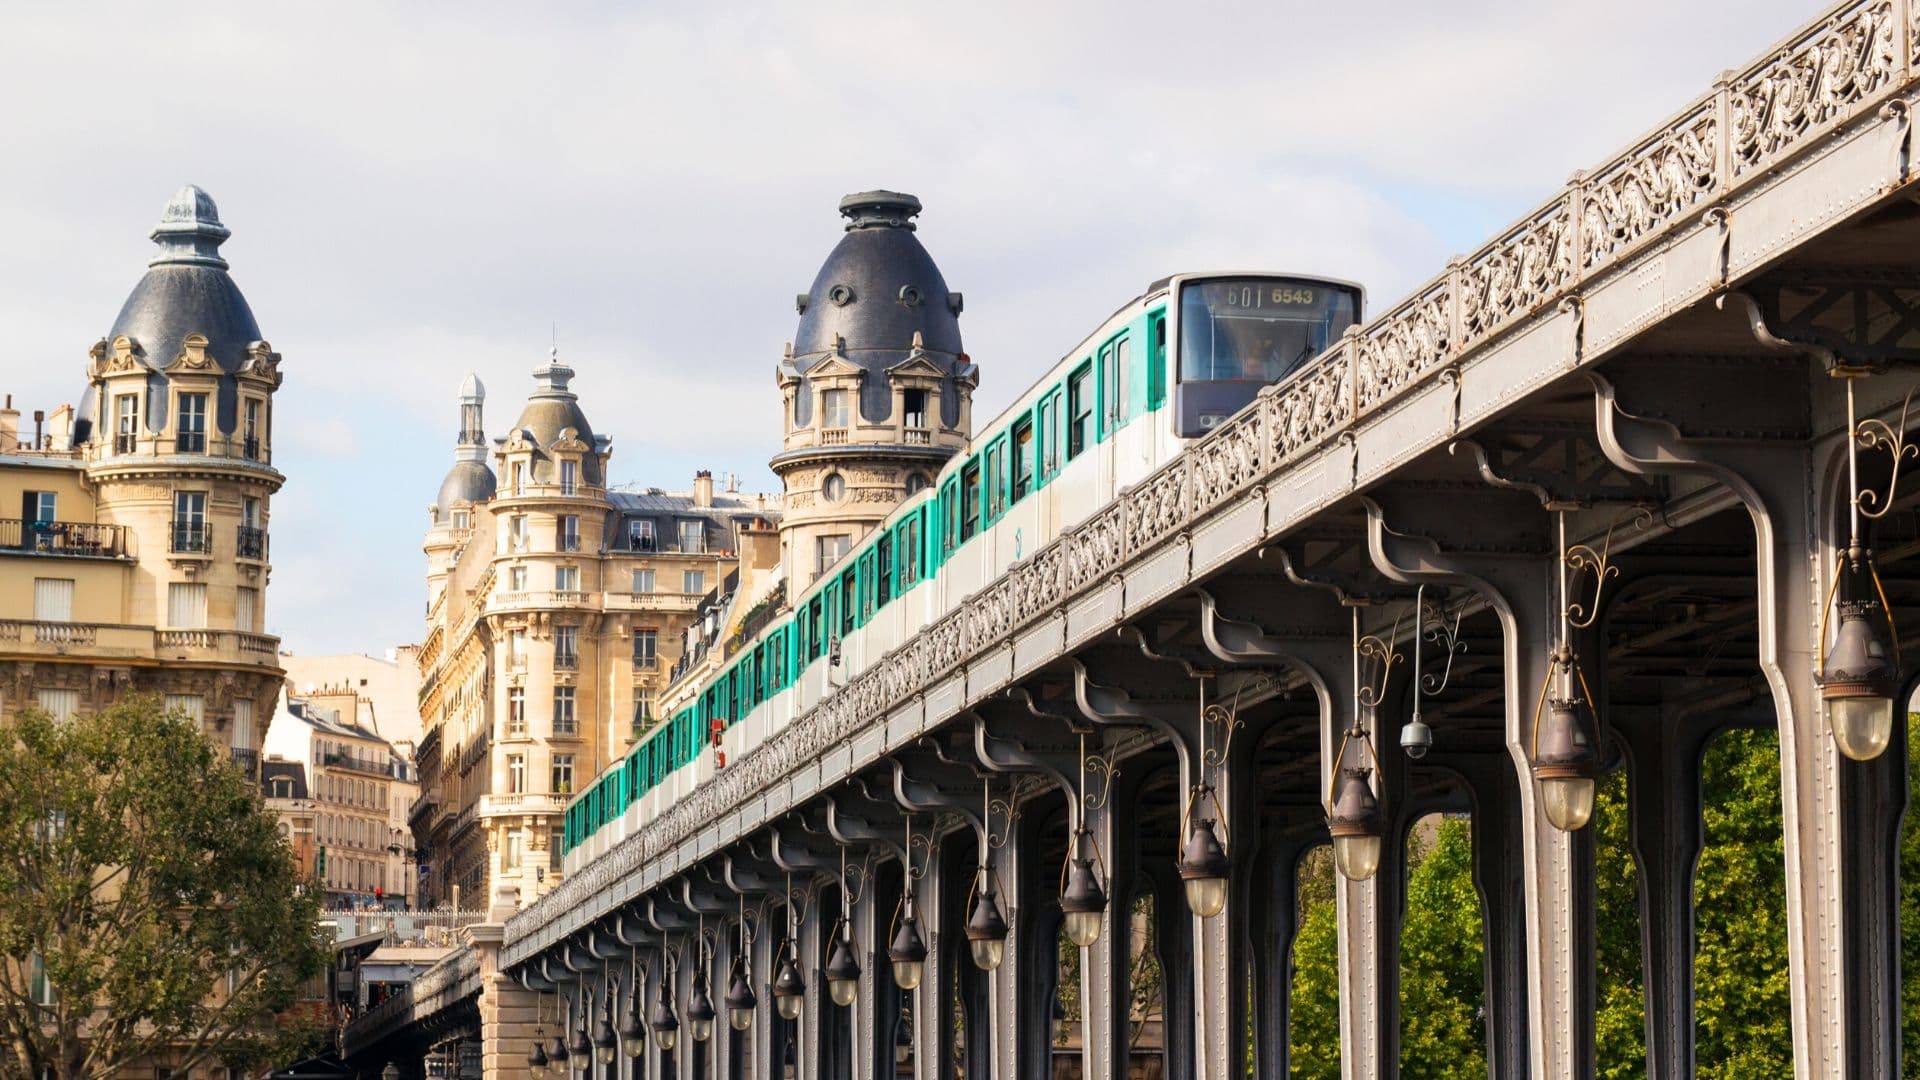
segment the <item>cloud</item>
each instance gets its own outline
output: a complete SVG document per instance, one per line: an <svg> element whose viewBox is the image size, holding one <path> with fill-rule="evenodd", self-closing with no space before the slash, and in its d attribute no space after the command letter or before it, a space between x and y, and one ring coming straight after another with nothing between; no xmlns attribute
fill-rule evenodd
<svg viewBox="0 0 1920 1080"><path fill-rule="evenodd" d="M13 355L5 388L28 410L78 397L86 348L105 331L149 254L143 238L173 187L192 180L212 191L235 234L225 249L267 335L287 358L277 411L289 486L275 501L274 624L298 651L372 650L420 635L422 513L450 459L456 385L470 369L487 381L491 430L510 422L555 331L596 429L615 437L615 477L678 487L696 466L736 472L761 487L780 432L771 370L794 326L792 303L839 235L833 204L843 192L888 185L923 197L922 238L969 305L962 327L984 374L977 416L994 413L1118 303L1170 270L1227 266L1300 268L1364 281L1377 310L1696 94L1810 11L1778 0L1576 6L1523 3L1270 4L662 5L220 5L44 5L11 12L0 56L11 168L0 173L0 204L11 207L0 307Z"/></svg>

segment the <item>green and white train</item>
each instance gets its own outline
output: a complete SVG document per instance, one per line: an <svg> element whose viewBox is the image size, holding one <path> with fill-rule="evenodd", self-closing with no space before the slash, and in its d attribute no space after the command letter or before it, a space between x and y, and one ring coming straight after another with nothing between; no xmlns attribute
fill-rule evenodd
<svg viewBox="0 0 1920 1080"><path fill-rule="evenodd" d="M565 820L563 868L570 874L632 833L713 775L718 750L734 761L1067 529L1083 521L1181 452L1184 447L1252 402L1255 395L1330 347L1361 317L1363 290L1350 282L1286 274L1220 273L1168 276L1119 308L945 465L933 485L907 499L842 560L791 601L791 611L743 644L728 666L704 684L695 703L672 716L571 800Z"/></svg>

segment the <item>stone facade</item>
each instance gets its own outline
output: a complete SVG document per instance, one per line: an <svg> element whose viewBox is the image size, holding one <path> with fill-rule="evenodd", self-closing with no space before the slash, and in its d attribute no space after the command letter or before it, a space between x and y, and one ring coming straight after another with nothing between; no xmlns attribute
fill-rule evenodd
<svg viewBox="0 0 1920 1080"><path fill-rule="evenodd" d="M271 465L273 397L281 382L279 354L263 340L217 249L228 234L210 197L191 186L174 195L153 235L161 249L109 332L91 351L81 404L35 414L31 433L11 405L0 412L0 584L0 711L35 704L60 714L101 709L129 690L151 693L192 717L253 770L281 683L277 638L263 633L269 564L268 508L284 477Z"/></svg>
<svg viewBox="0 0 1920 1080"><path fill-rule="evenodd" d="M702 472L689 492L607 486L612 440L594 435L569 384L574 373L555 357L535 372L536 386L516 424L491 443L491 467L482 458L481 406L485 391L474 378L463 387L456 461L431 509L424 546L428 565L428 628L419 653L421 738L418 756L422 793L410 819L422 863L422 904L476 906L508 885L530 901L558 883L563 812L570 796L628 750L657 714L657 696L680 656L681 644L704 599L728 592L740 551L755 535L771 536L779 518L779 498L720 489Z"/></svg>

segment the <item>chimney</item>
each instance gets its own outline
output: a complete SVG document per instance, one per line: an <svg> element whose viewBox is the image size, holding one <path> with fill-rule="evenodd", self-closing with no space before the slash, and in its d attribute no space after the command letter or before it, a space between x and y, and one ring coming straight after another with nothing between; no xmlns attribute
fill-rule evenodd
<svg viewBox="0 0 1920 1080"><path fill-rule="evenodd" d="M694 501L696 506L704 508L713 506L714 485L711 471L702 469L696 472L694 482Z"/></svg>
<svg viewBox="0 0 1920 1080"><path fill-rule="evenodd" d="M14 452L18 447L20 412L12 406L12 395L8 393L5 397L4 407L0 409L0 452Z"/></svg>

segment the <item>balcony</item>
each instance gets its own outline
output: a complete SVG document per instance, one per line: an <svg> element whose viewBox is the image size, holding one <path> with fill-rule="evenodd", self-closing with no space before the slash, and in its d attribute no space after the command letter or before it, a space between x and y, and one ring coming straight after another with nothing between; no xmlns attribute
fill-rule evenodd
<svg viewBox="0 0 1920 1080"><path fill-rule="evenodd" d="M904 430L903 436L905 445L931 445L931 432L923 428L909 428Z"/></svg>
<svg viewBox="0 0 1920 1080"><path fill-rule="evenodd" d="M259 776L260 753L257 749L234 747L231 751L233 760L239 765L244 775L250 780L257 780Z"/></svg>
<svg viewBox="0 0 1920 1080"><path fill-rule="evenodd" d="M56 521L28 521L21 519L0 519L0 549L42 555L102 558L122 558L128 555L123 526L91 523Z"/></svg>
<svg viewBox="0 0 1920 1080"><path fill-rule="evenodd" d="M336 751L327 751L321 755L321 765L383 778L391 778L390 766L387 761L343 753Z"/></svg>
<svg viewBox="0 0 1920 1080"><path fill-rule="evenodd" d="M632 658L633 669L637 671L649 671L658 670L658 655L637 655Z"/></svg>
<svg viewBox="0 0 1920 1080"><path fill-rule="evenodd" d="M820 433L820 445L844 445L848 443L848 430L843 427L840 428L823 428Z"/></svg>
<svg viewBox="0 0 1920 1080"><path fill-rule="evenodd" d="M237 654L254 663L271 665L277 661L279 641L277 637L238 631L203 628L163 628L151 632L151 651L160 659L203 660L217 660Z"/></svg>
<svg viewBox="0 0 1920 1080"><path fill-rule="evenodd" d="M482 818L516 814L559 814L565 811L569 795L541 793L482 794L478 804L478 815Z"/></svg>
<svg viewBox="0 0 1920 1080"><path fill-rule="evenodd" d="M178 453L205 454L207 450L207 437L205 433L200 431L182 431L176 434L174 441L174 451Z"/></svg>
<svg viewBox="0 0 1920 1080"><path fill-rule="evenodd" d="M556 653L553 660L555 670L568 671L578 671L579 659L577 653Z"/></svg>
<svg viewBox="0 0 1920 1080"><path fill-rule="evenodd" d="M248 436L242 439L242 456L250 460L260 461L262 448L260 440L255 436Z"/></svg>
<svg viewBox="0 0 1920 1080"><path fill-rule="evenodd" d="M205 521L174 521L171 526L169 551L174 553L209 554L213 552L211 527Z"/></svg>
<svg viewBox="0 0 1920 1080"><path fill-rule="evenodd" d="M236 555L241 558L259 560L265 560L267 549L267 536L264 528L242 525L237 528Z"/></svg>

